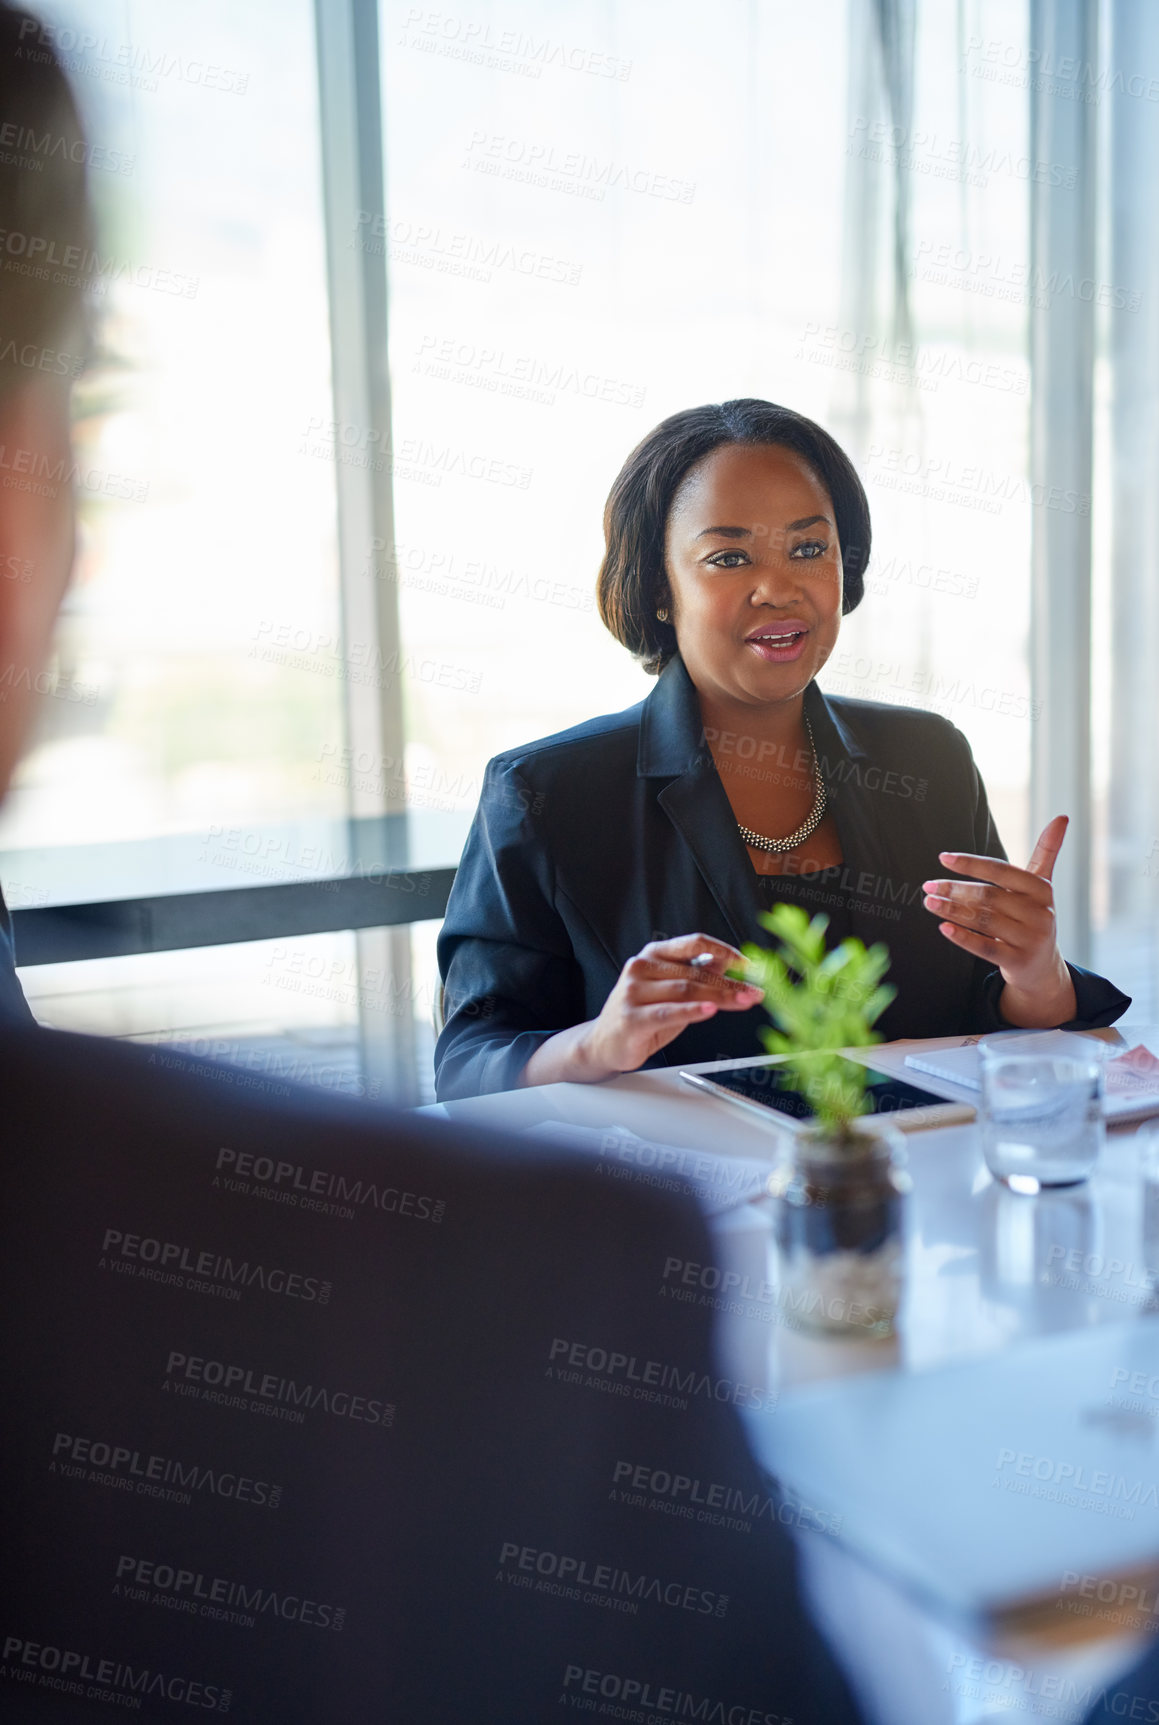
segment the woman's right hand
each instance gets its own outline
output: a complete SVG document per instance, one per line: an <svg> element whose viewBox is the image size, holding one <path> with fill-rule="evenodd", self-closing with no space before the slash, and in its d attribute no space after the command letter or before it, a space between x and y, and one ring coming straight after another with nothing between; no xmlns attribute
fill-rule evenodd
<svg viewBox="0 0 1159 1725"><path fill-rule="evenodd" d="M742 953L728 944L699 933L650 943L628 961L597 1018L559 1033L537 1049L521 1076L524 1086L553 1082L596 1082L635 1070L692 1024L706 1020L720 1011L748 1011L764 997L761 989L725 976L726 970L745 966ZM693 958L703 958L703 965L692 966Z"/></svg>

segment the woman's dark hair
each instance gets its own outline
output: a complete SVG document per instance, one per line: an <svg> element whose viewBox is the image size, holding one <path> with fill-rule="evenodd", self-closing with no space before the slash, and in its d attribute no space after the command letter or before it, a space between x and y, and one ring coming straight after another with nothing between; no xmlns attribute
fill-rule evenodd
<svg viewBox="0 0 1159 1725"><path fill-rule="evenodd" d="M597 605L605 627L655 675L677 651L673 624L658 621L656 611L670 603L664 567L665 530L674 495L691 468L716 448L728 445L773 445L793 450L809 464L826 488L832 501L843 564L843 614L852 611L862 599L871 543L871 527L867 498L853 465L835 440L816 423L785 407L753 397L684 410L664 420L632 451L612 487L604 512L605 553L597 581Z"/></svg>
<svg viewBox="0 0 1159 1725"><path fill-rule="evenodd" d="M73 94L47 31L37 17L9 5L0 3L0 110L10 144L0 159L0 229L5 240L0 261L0 396L39 374L74 375L81 369L86 341L84 307L86 278L91 269L93 236L87 190L85 136Z"/></svg>

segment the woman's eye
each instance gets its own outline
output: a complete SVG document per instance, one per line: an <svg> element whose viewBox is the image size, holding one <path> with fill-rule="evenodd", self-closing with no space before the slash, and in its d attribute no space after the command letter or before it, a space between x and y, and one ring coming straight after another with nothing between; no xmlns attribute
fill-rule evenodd
<svg viewBox="0 0 1159 1725"><path fill-rule="evenodd" d="M790 556L809 559L818 557L826 553L829 545L823 541L810 541L801 543L792 549Z"/></svg>
<svg viewBox="0 0 1159 1725"><path fill-rule="evenodd" d="M742 551L734 549L720 552L706 559L707 566L722 568L736 568L742 566L749 561L747 554Z"/></svg>

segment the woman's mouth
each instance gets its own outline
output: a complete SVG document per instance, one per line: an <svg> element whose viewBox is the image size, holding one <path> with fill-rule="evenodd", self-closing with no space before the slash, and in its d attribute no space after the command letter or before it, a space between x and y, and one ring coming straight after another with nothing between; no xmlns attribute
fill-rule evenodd
<svg viewBox="0 0 1159 1725"><path fill-rule="evenodd" d="M790 618L776 624L763 627L746 637L746 644L766 662L789 662L801 657L808 635L808 625L802 620Z"/></svg>

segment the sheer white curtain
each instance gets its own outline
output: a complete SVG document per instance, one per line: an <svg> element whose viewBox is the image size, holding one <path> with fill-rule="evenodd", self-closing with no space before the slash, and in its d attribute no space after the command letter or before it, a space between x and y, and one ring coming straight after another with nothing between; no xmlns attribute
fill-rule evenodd
<svg viewBox="0 0 1159 1725"><path fill-rule="evenodd" d="M1098 91L1106 117L1101 139L1106 155L1100 182L1105 208L1105 278L1115 290L1100 331L1100 414L1097 424L1096 459L1099 476L1094 529L1097 610L1094 661L1096 740L1095 756L1097 871L1095 904L1097 948L1135 996L1134 1017L1159 1022L1159 485L1159 213L1154 192L1159 179L1159 11L1131 0L1112 0L1105 18L1107 49Z"/></svg>
<svg viewBox="0 0 1159 1725"><path fill-rule="evenodd" d="M847 33L850 45L840 324L828 420L859 463L873 506L875 545L865 604L848 622L825 682L835 692L934 709L964 730L974 748L1009 852L1018 859L1027 847L1031 698L1028 663L1029 553L1033 501L1028 476L1028 188L1035 168L1028 154L1026 93L977 75L988 34L1025 42L1024 9L908 0L848 0Z"/></svg>

